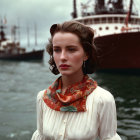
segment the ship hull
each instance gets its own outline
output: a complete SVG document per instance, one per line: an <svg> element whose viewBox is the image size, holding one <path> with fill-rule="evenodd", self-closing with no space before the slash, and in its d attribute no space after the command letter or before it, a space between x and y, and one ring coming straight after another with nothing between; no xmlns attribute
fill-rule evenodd
<svg viewBox="0 0 140 140"><path fill-rule="evenodd" d="M140 69L140 32L126 32L128 33L123 33L111 35L103 36L95 38L94 42L97 48L99 64L99 70L119 70L120 72L121 68L123 70L129 70Z"/></svg>
<svg viewBox="0 0 140 140"><path fill-rule="evenodd" d="M20 61L33 61L36 60L34 61L38 60L42 60L43 58L43 52L45 51L41 50L38 50L40 51L25 52L27 53L19 54L0 54L0 60L5 60Z"/></svg>

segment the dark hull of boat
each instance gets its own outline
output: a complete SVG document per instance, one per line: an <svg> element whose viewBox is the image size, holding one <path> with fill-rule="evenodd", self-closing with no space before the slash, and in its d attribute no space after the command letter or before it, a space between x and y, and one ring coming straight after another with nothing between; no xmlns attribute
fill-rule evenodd
<svg viewBox="0 0 140 140"><path fill-rule="evenodd" d="M27 53L19 54L0 54L0 60L5 60L20 61L27 61L42 60L43 58L43 54L44 50L39 50L40 51L25 52Z"/></svg>
<svg viewBox="0 0 140 140"><path fill-rule="evenodd" d="M111 35L103 36L95 38L94 42L97 48L99 60L99 70L122 70L120 69L126 70L130 69L131 70L136 69L140 69L140 32L128 32L126 33L117 34Z"/></svg>

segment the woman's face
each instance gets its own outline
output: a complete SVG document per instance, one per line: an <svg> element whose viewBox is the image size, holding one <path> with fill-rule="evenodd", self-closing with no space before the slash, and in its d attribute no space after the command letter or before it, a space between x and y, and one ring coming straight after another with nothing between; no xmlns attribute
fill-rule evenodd
<svg viewBox="0 0 140 140"><path fill-rule="evenodd" d="M78 36L74 34L66 32L57 32L53 37L52 41L53 45L53 56L55 63L56 64L57 68L62 75L70 76L71 75L79 74L83 73L82 70L83 61L87 60L87 57L85 53L81 44L80 43Z"/></svg>

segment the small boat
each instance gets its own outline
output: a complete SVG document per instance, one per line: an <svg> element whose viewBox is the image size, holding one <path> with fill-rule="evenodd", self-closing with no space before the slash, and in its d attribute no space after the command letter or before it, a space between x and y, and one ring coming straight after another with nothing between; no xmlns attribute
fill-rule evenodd
<svg viewBox="0 0 140 140"><path fill-rule="evenodd" d="M5 37L4 27L2 24L0 27L1 31L0 32L0 60L7 60L22 61L31 61L42 60L43 58L43 56L44 50L33 50L29 52L28 53L24 47L23 49L20 45L20 42L19 41L11 40L10 40ZM15 31L14 32L15 34Z"/></svg>
<svg viewBox="0 0 140 140"><path fill-rule="evenodd" d="M97 48L97 49L99 56L99 70L110 71L112 70L117 71L123 71L128 70L133 71L140 70L140 17L137 13L132 11L133 4L133 0L129 0L129 8L128 10L123 7L125 7L124 2L126 2L127 1L119 0L107 0L109 1L101 0L94 0L94 4L90 4L91 0L87 1L87 3L81 4L82 9L81 12L81 16L77 16L77 11L76 0L74 0L73 4L74 4L73 20L79 21L80 22L93 28L95 32L95 37L94 42ZM91 5L94 10L89 12L88 8L90 7L91 9Z"/></svg>

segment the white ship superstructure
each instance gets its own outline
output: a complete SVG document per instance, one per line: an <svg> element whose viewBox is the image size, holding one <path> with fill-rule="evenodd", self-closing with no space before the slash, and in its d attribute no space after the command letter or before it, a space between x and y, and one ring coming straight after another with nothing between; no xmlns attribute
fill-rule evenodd
<svg viewBox="0 0 140 140"><path fill-rule="evenodd" d="M87 16L79 18L76 18L75 20L80 22L86 25L88 25L94 29L95 31L95 37L107 35L116 34L125 32L129 32L140 31L140 17L136 16L131 16L131 23L128 24L129 29L126 29L125 24L124 25L126 19L126 15L118 14L103 15L105 14L101 15L95 15ZM126 30L123 29L125 28Z"/></svg>

